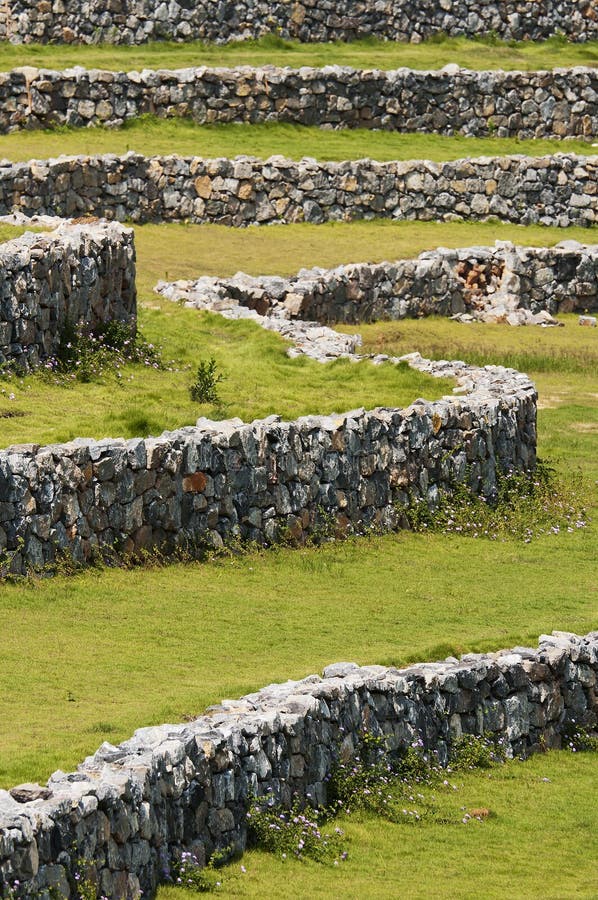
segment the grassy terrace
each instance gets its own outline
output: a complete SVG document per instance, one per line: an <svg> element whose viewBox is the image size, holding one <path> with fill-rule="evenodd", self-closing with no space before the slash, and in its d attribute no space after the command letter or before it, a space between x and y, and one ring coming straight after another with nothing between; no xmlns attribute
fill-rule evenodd
<svg viewBox="0 0 598 900"><path fill-rule="evenodd" d="M491 243L499 237L530 245L554 244L563 238L563 229L486 224L372 221L347 224L305 225L238 230L206 225L147 225L136 228L140 328L147 339L162 346L164 359L175 363L175 371L158 371L138 365L127 368L120 379L110 375L98 381L65 387L36 375L0 383L0 446L34 440L40 443L69 440L77 436L132 436L159 432L194 422L198 415L239 416L247 421L273 413L292 419L302 414L338 412L360 406L405 405L422 394L431 399L451 390L449 384L409 371L400 373L392 367L355 366L343 360L326 367L307 359L289 360L282 339L249 323L231 323L215 315L202 315L159 298L152 290L158 279L190 278L205 274L227 276L243 269L251 274L291 274L308 265L331 266L352 261L375 261L411 256L431 247ZM453 355L462 356L473 348L459 346L459 339L468 337L468 330L449 322L409 323L358 328L367 335L372 349L404 353L423 347L436 328L437 339L430 346L431 355L447 355L447 343L458 342ZM192 403L187 390L199 360L213 355L227 377L220 390L223 406L216 408ZM589 334L572 329L540 333L560 362L574 351L576 360L585 353ZM497 327L490 330L500 342L509 335L507 345L495 350L491 361L500 361L516 335ZM598 229L568 229L567 237L598 242ZM476 361L488 361L483 353L477 352ZM56 408L64 408L61 417L55 415Z"/></svg>
<svg viewBox="0 0 598 900"><path fill-rule="evenodd" d="M440 162L468 157L519 154L535 156L562 152L566 153L591 154L596 152L593 145L580 140L525 140L455 136L451 137L429 134L404 134L363 129L333 131L298 125L281 124L200 126L187 119L160 119L144 116L117 129L102 128L59 128L41 131L22 131L0 136L0 157L18 161L56 156L62 153L76 154L123 153L132 150L149 156L174 153L207 157L232 156L244 154L262 157L278 154L295 159L308 156L323 160L342 160L368 157L383 161L392 160L427 159Z"/></svg>
<svg viewBox="0 0 598 900"><path fill-rule="evenodd" d="M221 46L192 43L179 44L166 42L156 42L136 47L106 45L15 45L5 42L0 45L0 69L5 70L24 65L61 69L75 65L116 70L180 68L194 66L276 65L293 67L308 66L342 65L363 68L393 69L403 66L423 70L440 68L450 62L472 69L538 70L557 67L598 66L598 42L572 43L556 38L541 42L503 42L491 38L475 40L440 37L415 45L374 40L364 40L351 43L301 44L270 36L257 41L248 41Z"/></svg>
<svg viewBox="0 0 598 900"><path fill-rule="evenodd" d="M6 637L0 667L0 716L5 724L0 739L0 784L46 777L53 768L69 769L106 738L116 743L144 724L178 720L225 696L236 696L270 681L302 676L336 659L391 663L440 658L449 652L535 642L539 633L556 628L585 632L597 625L596 525L525 544L405 533L328 545L316 550L280 550L211 562L131 571L111 570L1 587L2 609ZM326 412L362 402L397 402L396 375L391 368L290 363L275 336L157 301L150 288L160 276L189 276L204 271L230 273L241 267L254 272L296 271L301 265L397 256L440 244L487 243L500 236L535 243L559 240L563 231L462 224L358 223L343 225L228 230L202 226L146 226L137 229L142 326L148 336L162 338L167 353L189 363L213 353L230 377L221 388L227 412L248 418L274 410L294 415L314 408ZM540 453L560 460L560 471L583 471L591 503L595 505L598 333L579 328L569 316L565 328L549 330L466 327L444 320L419 320L362 327L369 348L399 351L419 349L446 358L459 357L481 362L518 359L536 380L545 406L540 412ZM137 370L133 382L57 388L33 379L7 382L1 408L24 410L27 416L2 420L3 443L68 433L120 433L159 429L179 412L186 423L195 415L219 413L209 407L185 407L188 371L158 386Z"/></svg>

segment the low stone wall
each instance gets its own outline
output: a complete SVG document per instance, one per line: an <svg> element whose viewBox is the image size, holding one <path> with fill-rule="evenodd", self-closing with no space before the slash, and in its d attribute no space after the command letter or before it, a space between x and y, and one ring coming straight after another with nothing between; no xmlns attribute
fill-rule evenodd
<svg viewBox="0 0 598 900"><path fill-rule="evenodd" d="M148 158L132 152L123 156L63 157L54 160L0 164L0 214L14 212L68 216L93 215L137 222L189 220L238 226L276 222L325 222L377 217L426 220L483 219L493 216L519 224L574 225L588 226L597 223L598 157L561 154L536 158L522 156L492 157L435 163L427 161L385 162L366 160L332 163L305 158L298 162L275 156L265 161L249 157L211 159L171 156Z"/></svg>
<svg viewBox="0 0 598 900"><path fill-rule="evenodd" d="M110 4L97 0L90 0L83 5L77 0L63 0L59 3L41 0L7 0L0 15L0 38L23 42L88 43L103 41L112 43L139 44L151 40L169 39L179 41L201 40L223 42L257 37L271 33L306 41L347 41L372 35L384 39L416 42L440 32L474 37L491 31L502 39L541 40L556 34L565 34L569 40L584 41L598 37L598 15L591 0L521 0L515 4L506 0L495 0L482 4L469 0L448 3L444 0L424 0L416 6L406 0L390 0L373 4L346 0L305 0L294 2L282 0L243 0L239 3L224 3L219 0L114 0Z"/></svg>
<svg viewBox="0 0 598 900"><path fill-rule="evenodd" d="M584 68L538 72L471 71L450 65L439 71L362 71L339 67L290 69L273 67L225 69L199 68L171 71L116 72L76 69L61 72L28 68L0 74L0 132L21 128L44 128L64 124L79 126L103 124L116 125L148 112L162 117L187 116L202 124L237 122L256 123L276 121L308 125L371 128L397 131L527 138L598 137L598 69Z"/></svg>
<svg viewBox="0 0 598 900"><path fill-rule="evenodd" d="M88 222L80 224L63 224L49 234L29 233L0 245L0 365L27 371L57 353L62 331L67 321L74 323L82 321L91 329L112 319L134 321L136 313L135 258L132 230L115 223Z"/></svg>
<svg viewBox="0 0 598 900"><path fill-rule="evenodd" d="M362 263L346 265L329 270L318 268L300 271L296 277L286 278L271 276L252 277L240 273L229 279L205 277L198 279L159 284L157 291L170 299L183 300L189 306L218 311L225 309L228 301L254 310L260 315L286 319L315 320L320 323L357 323L435 314L449 316L466 313L483 316L488 309L503 309L505 318L513 311L524 309L532 314L594 311L598 309L598 247L567 241L550 248L518 247L508 242L497 242L494 247L475 247L426 251L416 258L373 264Z"/></svg>
<svg viewBox="0 0 598 900"><path fill-rule="evenodd" d="M217 422L200 419L196 425L154 438L95 441L80 439L68 444L41 447L29 444L0 451L0 543L7 569L16 573L50 562L61 549L82 562L100 545L131 552L150 547L205 543L218 548L230 536L268 544L286 535L299 542L325 522L334 522L338 533L397 527L404 522L404 509L411 498L422 498L434 508L440 491L450 491L456 482L469 484L476 492L492 496L499 472L534 467L536 444L536 391L526 376L502 367L475 368L461 363L418 361L414 365L438 376L455 377L466 397L448 397L431 403L420 399L406 409L357 410L341 415L303 417L288 424L276 416L244 426L240 420Z"/></svg>
<svg viewBox="0 0 598 900"><path fill-rule="evenodd" d="M541 636L538 650L527 648L461 657L399 669L341 663L327 667L323 675L269 686L238 701L227 700L191 723L143 728L118 747L106 743L73 774L54 773L45 790L30 784L0 794L0 886L5 894L16 881L21 882L13 896L49 899L51 887L66 897L77 897L76 871L78 860L86 859L88 877L97 879L98 893L112 900L152 895L170 862L187 849L203 860L217 848L246 846L246 810L250 796L268 794L288 806L294 793L318 805L326 802L326 781L340 755L352 755L364 730L385 738L390 756L421 740L425 752L436 752L444 765L454 741L462 735L489 732L504 739L509 755L526 755L538 749L560 747L562 728L571 721L593 727L597 722L598 631L582 637L556 631L552 636Z"/></svg>

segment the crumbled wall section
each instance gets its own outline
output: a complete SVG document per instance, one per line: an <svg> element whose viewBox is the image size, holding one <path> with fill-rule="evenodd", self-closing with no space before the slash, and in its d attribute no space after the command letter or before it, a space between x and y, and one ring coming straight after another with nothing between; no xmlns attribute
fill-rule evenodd
<svg viewBox="0 0 598 900"><path fill-rule="evenodd" d="M346 754L354 750L364 729L385 737L390 755L418 740L445 765L453 742L463 733L481 734L486 731L504 739L510 755L526 755L541 748L560 746L562 728L572 721L592 727L597 720L598 631L583 637L557 632L540 638L539 649L522 648L416 665L401 669L340 663L327 667L322 678L314 675L297 682L271 685L238 701L225 701L191 723L143 728L118 747L106 743L73 774L55 773L45 789L30 785L0 793L0 885L21 884L15 896L48 899L51 886L67 897L77 897L74 876L78 858L90 860L89 873L97 878L99 893L110 899L152 896L170 861L187 848L203 860L217 848L245 846L247 798L269 792L287 806L295 793L320 805L326 801L326 781L342 748Z"/></svg>
<svg viewBox="0 0 598 900"><path fill-rule="evenodd" d="M189 542L219 546L231 536L267 544L287 535L299 541L331 519L339 533L399 527L410 497L421 498L433 507L441 490L450 492L455 482L468 483L477 493L492 495L499 472L535 466L537 393L526 376L502 367L477 368L458 363L417 361L413 364L432 374L455 378L466 395L429 402L420 399L406 409L357 410L341 415L303 417L289 424L275 416L246 426L239 420L216 422L199 419L198 424L156 438L94 441L81 439L64 445L12 447L0 452L0 544L12 572L46 564L62 549L83 562L99 545L116 546L127 553L154 546L169 548Z"/></svg>
<svg viewBox="0 0 598 900"><path fill-rule="evenodd" d="M517 3L495 0L481 4L472 0L458 0L448 3L441 0L425 0L415 5L406 0L391 0L387 3L365 3L354 0L305 0L293 2L282 0L242 0L238 3L224 3L217 0L114 0L110 4L97 0L90 0L83 5L77 0L41 0L7 0L0 15L0 38L19 42L88 43L103 41L112 43L139 44L152 40L166 39L179 41L202 40L219 42L260 37L272 33L306 42L339 40L344 41L371 36L392 40L417 42L436 33L475 36L491 32L503 39L540 40L562 33L570 40L583 42L598 36L598 15L592 0L521 0Z"/></svg>
<svg viewBox="0 0 598 900"><path fill-rule="evenodd" d="M115 223L87 222L79 224L63 224L49 234L26 233L22 236L0 245L0 364L26 371L35 368L40 362L53 356L57 351L62 331L67 320L74 324L82 321L91 329L112 319L134 321L136 314L135 261L133 231Z"/></svg>
<svg viewBox="0 0 598 900"><path fill-rule="evenodd" d="M444 220L464 219L483 220L492 216L522 224L538 223L563 227L570 225L588 226L597 223L598 157L563 154L535 158L522 156L492 157L433 163L428 161L388 162L370 161L320 162L307 158L297 162L277 156L264 160L244 156L234 159L168 156L148 158L132 152L125 155L83 156L13 164L0 162L0 214L19 211L27 215L44 214L63 216L92 215L133 222L186 220L241 226L252 224L339 221L379 217L395 219Z"/></svg>
<svg viewBox="0 0 598 900"><path fill-rule="evenodd" d="M328 269L301 270L295 277L262 276L254 277L239 273L231 278L202 277L196 280L183 280L158 286L157 291L171 299L184 300L188 306L220 310L229 299L262 315L293 320L315 320L320 323L357 323L429 315L455 315L471 311L491 302L495 306L513 303L535 314L543 310L552 314L598 310L598 246L566 241L554 247L519 247L507 242L497 242L494 247L475 247L426 251L416 258L375 264L359 263Z"/></svg>
<svg viewBox="0 0 598 900"><path fill-rule="evenodd" d="M277 121L320 126L372 128L396 131L526 138L598 137L598 70L584 67L536 72L470 71L451 64L440 71L417 71L404 68L394 71L364 71L332 66L321 69L304 67L298 70L271 67L246 68L192 68L175 71L112 72L77 68L61 72L27 67L0 75L0 131L60 125L82 126L102 124L116 125L147 112L163 117L189 117L198 123L256 123Z"/></svg>

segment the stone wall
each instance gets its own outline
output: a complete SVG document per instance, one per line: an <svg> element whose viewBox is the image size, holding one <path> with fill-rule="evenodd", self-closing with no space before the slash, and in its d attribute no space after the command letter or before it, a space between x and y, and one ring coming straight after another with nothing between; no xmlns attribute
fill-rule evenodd
<svg viewBox="0 0 598 900"><path fill-rule="evenodd" d="M592 0L520 0L515 4L506 0L491 0L482 4L471 0L424 0L416 5L404 0L384 0L375 4L355 0L307 0L292 2L281 0L243 0L239 3L210 0L113 0L110 4L97 0L40 0L7 0L0 18L0 37L22 42L98 42L136 44L163 39L186 41L197 39L221 42L257 37L271 33L306 41L352 40L372 35L383 39L416 42L440 32L475 37L492 31L502 39L539 40L561 33L574 42L595 39L598 35L598 15Z"/></svg>
<svg viewBox="0 0 598 900"><path fill-rule="evenodd" d="M73 323L83 321L92 329L112 319L134 320L136 313L135 258L132 230L115 223L87 223L81 224L63 224L49 234L29 233L0 245L0 365L27 371L57 352L62 331L67 320Z"/></svg>
<svg viewBox="0 0 598 900"><path fill-rule="evenodd" d="M404 132L424 131L451 134L528 138L597 137L598 133L598 70L589 68L535 72L470 71L450 65L439 71L363 71L330 66L324 69L248 68L229 69L199 68L171 71L116 72L76 69L61 72L28 68L0 74L0 131L65 124L79 126L103 124L116 125L141 114L152 113L162 117L187 116L199 123L282 121L305 125L372 128Z"/></svg>
<svg viewBox="0 0 598 900"><path fill-rule="evenodd" d="M520 156L472 159L435 163L427 161L385 162L366 160L332 163L305 158L298 162L274 156L265 161L249 157L211 159L173 156L148 158L132 152L123 156L63 157L54 160L17 163L0 162L0 214L18 211L30 215L45 213L62 216L94 215L138 222L187 220L239 226L257 223L309 221L315 223L377 217L426 220L483 219L493 216L519 224L590 225L597 223L598 156L557 155L535 158Z"/></svg>
<svg viewBox="0 0 598 900"><path fill-rule="evenodd" d="M170 299L183 300L188 306L219 311L225 308L227 301L255 310L260 315L288 319L315 320L320 323L356 323L428 315L485 315L489 309L503 309L505 318L513 311L523 309L533 314L595 311L598 307L598 247L567 241L550 248L518 247L508 242L497 242L494 247L444 248L422 253L419 257L375 264L357 263L330 269L302 270L293 278L270 276L252 277L240 273L229 279L205 277L195 280L161 283L156 290Z"/></svg>
<svg viewBox="0 0 598 900"><path fill-rule="evenodd" d="M325 522L334 522L338 533L392 528L404 523L404 509L410 498L422 498L434 508L440 491L450 491L456 482L466 482L477 492L492 496L499 471L534 467L536 443L536 391L526 376L502 367L474 368L461 363L428 363L415 366L436 375L456 378L466 397L448 397L431 403L420 399L407 409L356 410L342 415L312 416L285 423L275 416L246 426L239 420L216 422L200 419L196 425L147 439L93 441L85 439L54 446L23 445L0 451L0 549L4 549L4 568L18 572L50 562L61 549L83 562L101 545L132 553L148 547L205 544L220 547L225 539L235 537L267 544L287 535L300 542Z"/></svg>
<svg viewBox="0 0 598 900"><path fill-rule="evenodd" d="M526 755L535 750L560 746L562 728L573 720L591 727L597 722L598 631L583 637L557 632L540 638L539 649L524 648L456 658L399 669L341 663L325 668L323 679L314 675L297 682L271 685L238 701L227 700L191 723L143 728L118 747L106 743L73 774L54 773L45 789L30 784L0 794L0 889L21 882L15 896L48 899L51 886L67 897L75 897L77 859L89 859L88 876L97 879L98 893L112 900L152 895L170 862L187 849L203 860L217 848L246 846L246 809L250 795L271 795L288 806L294 793L320 804L326 801L326 780L340 754L353 754L363 730L385 738L390 756L421 739L425 752L436 752L444 765L454 741L462 734L489 732L505 740L509 755Z"/></svg>

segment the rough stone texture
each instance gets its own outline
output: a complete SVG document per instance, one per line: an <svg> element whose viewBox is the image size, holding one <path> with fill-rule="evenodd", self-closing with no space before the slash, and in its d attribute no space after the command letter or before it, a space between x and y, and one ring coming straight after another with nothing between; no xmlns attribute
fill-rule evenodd
<svg viewBox="0 0 598 900"><path fill-rule="evenodd" d="M381 0L372 4L355 0L307 0L292 2L281 0L244 0L235 4L217 0L114 0L107 4L104 0L7 0L0 13L0 39L7 38L17 42L93 43L98 41L133 44L159 39L186 41L197 39L221 42L258 37L271 32L306 42L356 39L372 35L383 39L416 42L437 33L474 36L491 32L503 39L543 39L562 33L575 42L595 39L598 35L598 16L593 0L521 0L515 3L504 0L490 0L481 4L472 0L424 0L417 4L402 0Z"/></svg>
<svg viewBox="0 0 598 900"><path fill-rule="evenodd" d="M470 71L451 64L440 71L364 71L338 67L289 69L272 67L227 69L202 67L173 71L113 72L76 68L61 72L27 67L0 75L0 132L23 128L45 128L59 124L81 126L101 124L118 125L141 114L152 113L162 117L188 116L199 123L282 121L306 125L371 128L403 132L424 131L448 134L513 136L518 138L565 137L591 138L598 135L598 70L583 67L537 72Z"/></svg>
<svg viewBox="0 0 598 900"><path fill-rule="evenodd" d="M112 319L134 321L136 313L135 256L132 230L115 223L88 222L80 224L61 224L53 233L41 234L30 232L0 245L0 366L8 365L19 370L29 370L56 353L63 328L67 320L74 324L83 321L91 329Z"/></svg>
<svg viewBox="0 0 598 900"><path fill-rule="evenodd" d="M170 299L182 300L189 306L220 311L242 307L255 310L259 315L289 320L315 320L323 325L338 322L357 323L435 314L449 316L468 314L479 319L502 307L505 322L513 309L529 311L531 316L544 312L552 314L598 309L598 246L566 241L552 248L518 247L508 242L497 242L494 247L475 247L426 251L416 258L376 264L352 264L330 269L302 270L293 278L269 276L253 277L240 273L229 279L205 277L199 279L158 284L157 291Z"/></svg>
<svg viewBox="0 0 598 900"><path fill-rule="evenodd" d="M54 773L46 790L28 784L12 792L0 791L0 887L21 883L17 896L49 899L49 886L57 886L65 897L76 897L75 869L78 857L90 860L89 876L97 878L99 893L111 899L152 895L171 860L187 848L201 858L230 845L242 850L246 840L246 812L249 796L269 794L288 806L294 793L318 805L326 801L326 780L341 752L351 755L364 729L386 739L389 756L421 739L426 752L436 751L443 765L455 740L463 734L490 732L504 739L509 755L526 755L543 747L560 747L562 728L572 721L591 727L597 722L598 631L582 637L557 631L540 637L538 650L520 647L496 653L476 654L398 669L342 663L327 667L323 675L268 686L237 701L227 700L191 723L143 728L118 747L105 743L72 774Z"/></svg>
<svg viewBox="0 0 598 900"><path fill-rule="evenodd" d="M499 471L531 468L535 465L537 393L526 376L502 367L475 368L459 362L428 362L417 355L412 364L433 375L454 377L465 397L449 396L434 402L418 400L405 409L357 410L340 415L304 417L287 424L275 416L245 426L239 419L219 422L200 419L197 424L156 438L97 441L82 439L56 446L20 445L0 452L0 544L9 570L17 572L52 561L60 548L82 562L100 545L116 546L127 553L157 545L169 549L176 545L204 543L218 547L231 536L267 544L289 534L298 542L324 522L334 521L338 533L400 527L409 497L422 498L433 508L441 491L450 491L456 482L466 482L477 492L492 496Z"/></svg>
<svg viewBox="0 0 598 900"><path fill-rule="evenodd" d="M117 220L211 222L236 226L258 223L307 221L315 223L377 217L426 220L485 219L492 216L522 224L540 223L559 226L595 224L598 220L598 157L563 154L535 158L522 156L492 157L435 163L427 161L383 162L370 161L320 162L307 158L297 162L275 156L265 161L249 157L211 159L173 156L147 158L132 152L123 156L63 157L53 160L0 164L0 214L19 211L28 215L39 214L66 216L92 214Z"/></svg>

